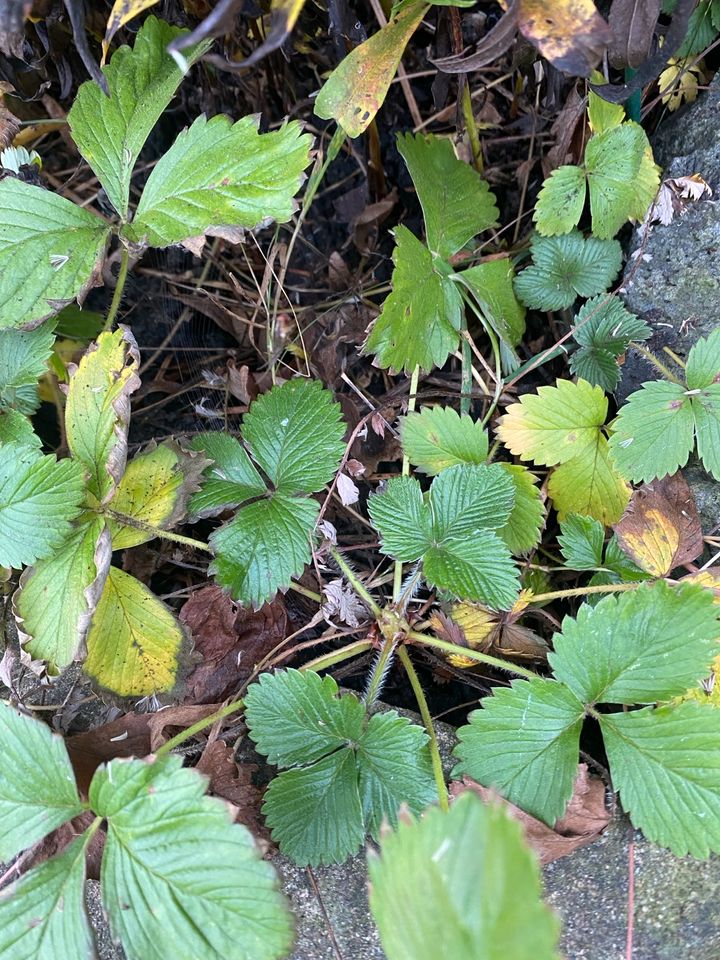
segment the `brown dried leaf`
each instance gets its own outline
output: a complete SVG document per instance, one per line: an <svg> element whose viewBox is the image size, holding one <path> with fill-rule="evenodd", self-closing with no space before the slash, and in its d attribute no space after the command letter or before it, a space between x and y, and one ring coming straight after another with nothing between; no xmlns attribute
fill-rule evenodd
<svg viewBox="0 0 720 960"><path fill-rule="evenodd" d="M5 93L11 93L14 89L11 84L0 81L0 150L12 145L14 139L20 129L20 121L14 115L5 105L3 101Z"/></svg>
<svg viewBox="0 0 720 960"><path fill-rule="evenodd" d="M623 515L614 528L621 548L640 568L655 577L666 576L677 567L693 561L701 554L704 547L701 524L694 498L682 474L678 472L672 476L646 483L635 491Z"/></svg>
<svg viewBox="0 0 720 960"><path fill-rule="evenodd" d="M600 60L612 38L610 27L600 15L591 0L518 0L518 26L520 33L536 47L543 56L562 72L574 76L588 77L592 69Z"/></svg>
<svg viewBox="0 0 720 960"><path fill-rule="evenodd" d="M32 8L32 0L0 0L0 53L23 60L24 23Z"/></svg>
<svg viewBox="0 0 720 960"><path fill-rule="evenodd" d="M178 732L211 715L221 706L218 702L210 704L183 704L169 707L152 714L147 715L147 721L150 734L151 753L156 750Z"/></svg>
<svg viewBox="0 0 720 960"><path fill-rule="evenodd" d="M187 679L185 703L219 702L235 692L250 675L255 665L291 632L288 615L283 604L278 598L256 612L239 606L217 586L210 585L195 592L180 610L180 619L190 627L195 643L195 650L203 660L191 672Z"/></svg>
<svg viewBox="0 0 720 960"><path fill-rule="evenodd" d="M544 865L572 853L577 849L593 842L604 830L611 817L605 806L605 785L599 778L589 776L587 766L579 763L572 797L564 816L551 828L501 797L493 790L484 787L467 776L461 782L455 781L450 784L450 793L454 798L469 789L477 793L485 803L500 803L516 819L521 823L526 840Z"/></svg>
<svg viewBox="0 0 720 960"><path fill-rule="evenodd" d="M112 721L66 739L66 745L80 790L85 794L95 771L100 764L119 757L143 757L151 753L151 746L149 720L152 715L128 713Z"/></svg>
<svg viewBox="0 0 720 960"><path fill-rule="evenodd" d="M650 52L655 29L660 12L661 4L660 0L614 0L608 20L612 35L608 50L610 64L617 69L628 67L636 68L646 60Z"/></svg>
<svg viewBox="0 0 720 960"><path fill-rule="evenodd" d="M269 834L260 815L261 797L260 791L252 784L252 776L258 767L253 764L238 764L231 746L221 740L214 740L206 745L196 767L198 771L208 776L210 792L216 796L225 799L235 808L235 820L242 823L250 829L254 836L269 841Z"/></svg>
<svg viewBox="0 0 720 960"><path fill-rule="evenodd" d="M495 25L477 44L474 52L468 55L464 53L442 58L432 61L437 68L445 73L466 73L475 71L492 63L501 57L509 48L516 38L518 13L517 0L512 0L508 7L507 11Z"/></svg>
<svg viewBox="0 0 720 960"><path fill-rule="evenodd" d="M62 851L77 837L83 834L95 819L95 814L91 811L86 811L61 826L44 838L30 851L27 859L23 859L19 872L24 873L40 865ZM86 852L87 875L88 879L100 880L100 868L106 834L104 828L96 831L91 839Z"/></svg>

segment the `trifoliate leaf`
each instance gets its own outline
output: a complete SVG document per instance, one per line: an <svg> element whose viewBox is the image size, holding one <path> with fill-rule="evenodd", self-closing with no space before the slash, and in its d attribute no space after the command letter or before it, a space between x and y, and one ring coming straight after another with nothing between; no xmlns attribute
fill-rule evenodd
<svg viewBox="0 0 720 960"><path fill-rule="evenodd" d="M76 838L59 854L30 871L0 893L0 955L19 959L31 958L41 960L53 956L71 957L75 960L92 960L97 956L89 922L84 908L85 894L85 857L88 840L87 836Z"/></svg>
<svg viewBox="0 0 720 960"><path fill-rule="evenodd" d="M603 566L604 532L604 525L592 517L571 513L560 523L561 531L558 540L566 566L577 571L595 570Z"/></svg>
<svg viewBox="0 0 720 960"><path fill-rule="evenodd" d="M171 692L178 686L178 676L187 659L190 645L188 632L168 608L140 581L116 567L110 567L87 637L87 655L83 668L98 686L120 697L139 697Z"/></svg>
<svg viewBox="0 0 720 960"><path fill-rule="evenodd" d="M652 331L645 321L626 310L621 301L615 296L600 295L586 302L575 317L574 339L580 346L570 358L570 368L573 373L608 392L614 391L620 379L620 371L617 364L617 358L626 351L631 341L641 341L648 338Z"/></svg>
<svg viewBox="0 0 720 960"><path fill-rule="evenodd" d="M518 300L513 286L515 274L511 259L507 257L501 257L472 266L456 275L459 281L469 288L478 304L484 317L501 341L513 348L519 344L525 331L525 308Z"/></svg>
<svg viewBox="0 0 720 960"><path fill-rule="evenodd" d="M163 530L170 530L183 518L191 495L200 488L200 476L208 461L195 454L188 453L172 440L165 440L159 446L152 445L133 459L128 465L111 502L111 510ZM114 550L125 549L148 541L153 538L153 534L110 518L108 524L111 530Z"/></svg>
<svg viewBox="0 0 720 960"><path fill-rule="evenodd" d="M630 217L635 217L644 205L643 215L654 198L659 185L659 174L656 168L644 168L644 177L638 177L648 144L647 138L642 128L637 123L627 122L620 126L609 129L592 137L588 142L585 155L593 234L602 239L612 238Z"/></svg>
<svg viewBox="0 0 720 960"><path fill-rule="evenodd" d="M519 402L509 406L505 415L500 419L497 434L508 449L523 460L532 460L537 464L550 466L589 454L597 448L599 434L607 415L607 401L601 389L581 380L576 383L565 380L558 380L555 387L545 386L538 389L537 393L522 396Z"/></svg>
<svg viewBox="0 0 720 960"><path fill-rule="evenodd" d="M292 921L271 866L260 858L249 830L234 823L224 802L205 796L206 782L196 771L182 767L182 758L170 755L159 760L114 760L97 771L90 786L90 802L96 813L108 822L102 869L102 897L113 935L122 942L128 960L142 960L157 955L160 943L162 952L180 960L202 957L236 957L245 960L273 960L287 955L292 942ZM146 911L131 906L145 904L152 908L152 924Z"/></svg>
<svg viewBox="0 0 720 960"><path fill-rule="evenodd" d="M42 328L31 331L6 330L0 338L0 408L11 408L22 414L32 414L37 410L39 403L36 386L38 379L45 373L48 360L52 352L54 337L53 324L47 323Z"/></svg>
<svg viewBox="0 0 720 960"><path fill-rule="evenodd" d="M418 480L407 477L392 478L385 491L370 498L368 511L381 536L383 553L408 562L423 560L424 576L430 584L447 590L460 598L482 600L495 608L508 609L514 601L518 591L517 572L506 546L494 532L506 524L513 504L514 482L498 464L489 466L458 465L445 470L434 479L426 504Z"/></svg>
<svg viewBox="0 0 720 960"><path fill-rule="evenodd" d="M545 514L542 497L536 477L526 468L520 465L503 463L499 465L509 474L513 481L515 494L513 507L506 524L497 531L499 536L503 539L511 553L516 554L528 553L536 547L539 542Z"/></svg>
<svg viewBox="0 0 720 960"><path fill-rule="evenodd" d="M103 70L110 93L106 95L95 81L87 81L80 86L68 119L74 142L99 179L115 209L123 218L127 217L131 175L141 150L154 126L173 96L183 77L183 72L166 50L170 42L185 32L151 15L144 22L136 37L133 48L124 45L114 52L110 64ZM184 50L183 54L190 64L210 45L206 43Z"/></svg>
<svg viewBox="0 0 720 960"><path fill-rule="evenodd" d="M571 165L557 167L545 181L539 193L533 218L538 232L543 236L554 236L568 233L576 226L582 214L586 196L586 184L585 171L580 167Z"/></svg>
<svg viewBox="0 0 720 960"><path fill-rule="evenodd" d="M345 429L339 404L333 401L331 393L323 388L319 381L295 379L272 389L258 398L251 406L243 421L243 437L256 461L268 476L279 494L315 493L333 478L344 451L343 436Z"/></svg>
<svg viewBox="0 0 720 960"><path fill-rule="evenodd" d="M77 298L81 301L92 286L96 285L110 229L105 221L74 203L49 191L7 176L0 183L0 329L38 326L41 321L54 315L67 303Z"/></svg>
<svg viewBox="0 0 720 960"><path fill-rule="evenodd" d="M421 2L413 2L406 6L376 33L345 56L327 80L317 95L314 111L317 116L327 120L335 119L351 139L360 136L373 120L381 106L397 70L407 43L427 11L427 5Z"/></svg>
<svg viewBox="0 0 720 960"><path fill-rule="evenodd" d="M421 472L434 476L449 467L458 464L483 464L488 457L488 439L485 429L468 415L459 415L452 407L425 407L420 413L410 413L401 421L401 436L403 451L409 459Z"/></svg>
<svg viewBox="0 0 720 960"><path fill-rule="evenodd" d="M314 499L294 498L277 494L242 507L235 518L213 533L209 542L216 556L209 569L219 584L229 590L231 596L244 604L259 607L274 596L278 589L288 588L292 577L299 576L311 557L310 540L320 506Z"/></svg>
<svg viewBox="0 0 720 960"><path fill-rule="evenodd" d="M72 533L72 522L81 513L84 494L84 472L81 465L69 460L57 461L53 455L44 456L34 447L18 442L11 442L0 445L0 566L19 568L48 556L65 542Z"/></svg>
<svg viewBox="0 0 720 960"><path fill-rule="evenodd" d="M194 450L202 453L213 462L204 470L201 489L191 497L189 508L192 519L212 516L239 505L247 500L265 494L266 486L245 450L236 438L226 433L211 431L195 436L189 446Z"/></svg>
<svg viewBox="0 0 720 960"><path fill-rule="evenodd" d="M263 813L273 838L279 845L282 852L300 865L315 865L341 863L358 850L365 836L358 783L358 773L355 755L351 749L342 748L310 765L283 771L272 781L264 796Z"/></svg>
<svg viewBox="0 0 720 960"><path fill-rule="evenodd" d="M358 744L357 757L359 772L359 789L366 831L374 837L378 836L384 824L397 825L400 808L405 804L414 812L420 812L438 800L429 753L426 747L428 736L422 728L392 710L372 715Z"/></svg>
<svg viewBox="0 0 720 960"><path fill-rule="evenodd" d="M379 857L371 854L368 860L371 911L380 932L383 949L389 960L433 960L444 956L462 960L556 960L559 923L541 901L541 884L538 864L524 842L519 824L497 805L487 806L468 790L454 801L448 813L434 808L420 820L403 819L395 832L382 835Z"/></svg>
<svg viewBox="0 0 720 960"><path fill-rule="evenodd" d="M602 434L598 433L594 445L557 467L552 473L548 482L548 491L561 521L571 512L593 517L606 525L611 525L620 519L630 499L631 488L616 469L610 457L608 442Z"/></svg>
<svg viewBox="0 0 720 960"><path fill-rule="evenodd" d="M270 763L283 767L312 762L344 745L359 740L362 734L365 712L363 704L352 694L339 695L336 682L329 676L322 677L313 671L302 672L289 668L274 674L263 673L257 682L251 685L245 699L245 718L257 751L266 756Z"/></svg>
<svg viewBox="0 0 720 960"><path fill-rule="evenodd" d="M393 290L384 303L382 311L373 324L363 348L364 353L374 353L381 367L410 372L417 366L427 371L444 365L450 352L457 348L463 313L462 299L456 284L449 278L450 266L433 257L429 250L406 228L401 226L395 229L396 246L393 253L394 269L392 279Z"/></svg>
<svg viewBox="0 0 720 960"><path fill-rule="evenodd" d="M711 706L688 701L677 705L602 716L600 721L614 786L619 791L622 804L635 826L642 830L648 840L668 847L678 858L687 854L704 859L712 852L720 852L720 756L716 748L720 735L720 711Z"/></svg>
<svg viewBox="0 0 720 960"><path fill-rule="evenodd" d="M716 328L708 337L700 339L694 344L689 353L685 372L688 388L692 390L697 390L709 387L720 380L720 328Z"/></svg>
<svg viewBox="0 0 720 960"><path fill-rule="evenodd" d="M563 814L571 796L577 769L580 732L584 714L584 706L568 688L554 680L539 678L530 681L514 680L509 688L497 688L491 697L484 698L482 709L471 712L468 724L458 730L459 743L453 752L460 761L453 770L454 777L466 774L484 785L497 788L504 797L551 826Z"/></svg>
<svg viewBox="0 0 720 960"><path fill-rule="evenodd" d="M56 673L71 662L84 643L110 564L112 550L109 532L101 518L96 517L79 526L72 538L50 558L39 562L25 571L20 581L20 588L13 599L21 637L27 638L26 648L33 658L47 661L49 673Z"/></svg>
<svg viewBox="0 0 720 960"><path fill-rule="evenodd" d="M515 279L515 289L519 297L531 308L545 311L562 309L571 306L578 296L589 297L604 291L611 285L620 268L622 255L619 243L614 240L602 240L592 236L585 239L579 231L574 230L568 234L557 237L534 236L531 245L533 264L521 272Z"/></svg>
<svg viewBox="0 0 720 960"><path fill-rule="evenodd" d="M549 661L557 678L566 684L584 703L652 703L679 695L708 672L713 656L717 654L717 640L720 635L720 610L713 602L713 593L691 584L671 587L662 580L618 596L607 596L594 606L582 605L575 619L567 617L563 620L562 632L555 635Z"/></svg>
<svg viewBox="0 0 720 960"><path fill-rule="evenodd" d="M692 402L681 385L664 381L652 381L645 384L628 398L614 423L614 431L610 438L610 449L613 461L622 475L636 482L645 482L674 473L686 464L693 447L694 437L694 419Z"/></svg>
<svg viewBox="0 0 720 960"><path fill-rule="evenodd" d="M6 862L82 812L83 806L78 794L71 764L62 738L52 733L47 725L18 712L5 701L0 701L0 742L3 754L3 764L0 770L0 856Z"/></svg>
<svg viewBox="0 0 720 960"><path fill-rule="evenodd" d="M431 252L446 260L467 244L469 240L495 224L499 215L494 196L490 191L488 185L472 167L457 158L450 139L420 134L399 134L397 140L398 150L405 161L413 181L423 210L427 245Z"/></svg>
<svg viewBox="0 0 720 960"><path fill-rule="evenodd" d="M309 162L310 136L301 133L299 124L293 121L277 130L263 134L258 133L258 116L248 116L233 124L226 116L218 115L209 120L200 115L191 126L180 134L171 148L157 163L146 183L132 223L125 226L123 232L132 241L163 247L202 235L214 228L240 227L251 229L268 220L285 222L293 215L295 195L301 184L301 177Z"/></svg>
<svg viewBox="0 0 720 960"><path fill-rule="evenodd" d="M127 451L127 433L130 416L130 395L141 385L138 373L139 355L135 338L127 327L120 326L114 333L102 333L84 354L77 368L71 371L65 414L67 441L72 455L89 470L88 490L98 502L105 503L111 498L125 470Z"/></svg>

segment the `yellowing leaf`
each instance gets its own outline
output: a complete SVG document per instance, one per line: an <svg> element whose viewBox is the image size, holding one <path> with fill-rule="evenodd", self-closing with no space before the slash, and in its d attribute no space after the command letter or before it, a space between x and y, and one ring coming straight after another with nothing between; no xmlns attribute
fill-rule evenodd
<svg viewBox="0 0 720 960"><path fill-rule="evenodd" d="M406 45L428 9L425 3L411 3L369 39L354 49L335 69L318 94L314 110L315 114L323 119L335 119L351 139L360 136L373 120L383 102L399 65Z"/></svg>
<svg viewBox="0 0 720 960"><path fill-rule="evenodd" d="M155 5L159 0L116 0L111 11L107 24L105 35L102 45L103 52L101 65L104 65L109 47L116 32L126 23L145 10Z"/></svg>
<svg viewBox="0 0 720 960"><path fill-rule="evenodd" d="M694 700L716 707L720 707L720 655L713 660L711 674L697 686L689 690L683 695L672 702L680 702L684 700ZM681 582L698 584L712 591L715 597L714 602L720 606L720 567L715 566L681 578Z"/></svg>
<svg viewBox="0 0 720 960"><path fill-rule="evenodd" d="M201 474L210 461L195 453L186 452L173 440L166 440L158 446L153 445L147 450L135 457L128 465L110 505L112 511L164 530L172 529L184 516L190 495L199 490ZM135 546L153 538L153 534L111 518L109 522L114 550Z"/></svg>
<svg viewBox="0 0 720 960"><path fill-rule="evenodd" d="M112 495L124 472L127 454L127 432L130 415L130 395L141 385L137 371L139 356L136 341L129 329L121 325L114 333L101 333L96 342L91 344L77 367L71 366L65 417L68 446L73 456L89 469L88 491L101 503L105 503Z"/></svg>
<svg viewBox="0 0 720 960"><path fill-rule="evenodd" d="M548 492L553 501L560 520L572 513L593 517L608 526L619 520L629 500L631 491L630 485L615 470L609 458L607 439L598 432L592 447L584 450L582 454L570 459L553 471L548 483Z"/></svg>
<svg viewBox="0 0 720 960"><path fill-rule="evenodd" d="M612 33L608 25L597 11L592 0L518 0L518 25L521 33L560 71L575 76L589 76L591 69L598 63L612 37Z"/></svg>
<svg viewBox="0 0 720 960"><path fill-rule="evenodd" d="M134 577L115 567L111 567L87 637L88 653L84 670L101 687L120 697L137 697L172 692L177 685L181 663L189 648L189 639L186 629L176 619L168 607L156 598L150 590Z"/></svg>
<svg viewBox="0 0 720 960"><path fill-rule="evenodd" d="M602 389L579 379L577 383L565 380L558 380L555 387L545 386L538 389L537 393L524 395L518 403L512 404L499 422L497 436L511 452L522 460L532 460L538 464L550 466L587 454L592 455L597 448L600 432L607 415L607 400Z"/></svg>
<svg viewBox="0 0 720 960"><path fill-rule="evenodd" d="M671 58L666 67L661 73L658 79L658 85L662 95L662 101L672 113L684 103L691 103L696 100L699 89L698 85L701 72L698 65L692 63L692 58L679 59Z"/></svg>
<svg viewBox="0 0 720 960"><path fill-rule="evenodd" d="M680 472L670 476L645 484L634 492L628 508L615 529L619 544L625 553L643 570L655 577L664 577L677 567L692 562L703 552L704 544L701 525L694 497Z"/></svg>

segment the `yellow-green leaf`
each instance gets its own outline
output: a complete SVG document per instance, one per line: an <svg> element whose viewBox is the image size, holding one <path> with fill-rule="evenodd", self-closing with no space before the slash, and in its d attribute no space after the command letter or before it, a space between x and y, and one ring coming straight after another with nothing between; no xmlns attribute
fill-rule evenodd
<svg viewBox="0 0 720 960"><path fill-rule="evenodd" d="M620 519L630 498L631 487L614 468L609 458L607 440L598 432L592 447L585 449L582 454L567 461L553 471L548 483L548 493L552 499L560 520L572 513L593 517L606 525L614 524Z"/></svg>
<svg viewBox="0 0 720 960"><path fill-rule="evenodd" d="M335 119L351 138L359 137L373 120L383 102L399 65L407 43L429 8L425 3L411 3L369 39L354 49L335 69L318 94L314 110L317 116L327 120Z"/></svg>
<svg viewBox="0 0 720 960"><path fill-rule="evenodd" d="M168 607L154 596L152 592L134 577L115 567L111 567L87 637L87 657L84 670L99 686L121 697L148 696L159 693L169 693L177 687L179 670L189 649L189 635Z"/></svg>
<svg viewBox="0 0 720 960"><path fill-rule="evenodd" d="M155 5L159 0L116 0L109 16L104 39L102 45L103 51L102 64L104 64L110 44L117 31L125 24L145 10Z"/></svg>
<svg viewBox="0 0 720 960"><path fill-rule="evenodd" d="M200 489L200 478L204 469L210 462L198 454L185 451L174 440L165 440L158 447L153 443L151 447L135 457L128 465L110 505L113 512L163 530L171 530L185 515L189 497ZM123 549L140 544L154 538L152 533L110 518L109 525L112 535L113 550Z"/></svg>
<svg viewBox="0 0 720 960"><path fill-rule="evenodd" d="M130 395L141 385L137 372L139 357L136 341L129 329L122 325L113 333L101 333L96 342L91 344L77 367L72 366L65 416L68 446L73 456L89 469L88 491L101 503L108 502L124 473L127 455L127 432L130 415Z"/></svg>
<svg viewBox="0 0 720 960"><path fill-rule="evenodd" d="M589 76L591 70L599 61L612 37L610 27L598 12L592 0L519 0L517 6L519 31L559 70L573 76Z"/></svg>

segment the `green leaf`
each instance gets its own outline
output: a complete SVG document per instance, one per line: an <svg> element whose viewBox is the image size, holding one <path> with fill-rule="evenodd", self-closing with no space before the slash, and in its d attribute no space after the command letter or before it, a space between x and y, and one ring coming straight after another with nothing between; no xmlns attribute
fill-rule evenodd
<svg viewBox="0 0 720 960"><path fill-rule="evenodd" d="M17 711L3 700L0 704L0 742L4 761L0 770L0 857L7 862L83 811L83 806L77 791L72 767L62 738L52 733L48 726Z"/></svg>
<svg viewBox="0 0 720 960"><path fill-rule="evenodd" d="M145 186L132 223L126 226L123 232L132 241L163 247L202 235L214 228L240 227L251 229L268 220L284 222L290 219L295 208L293 199L300 186L303 172L308 165L311 140L294 121L270 133L258 134L258 116L248 116L233 124L226 116L218 115L209 120L200 115L189 128L180 134L171 148L155 166Z"/></svg>
<svg viewBox="0 0 720 960"><path fill-rule="evenodd" d="M595 570L603 566L604 531L603 524L592 517L571 513L560 523L561 531L558 540L566 566L577 571Z"/></svg>
<svg viewBox="0 0 720 960"><path fill-rule="evenodd" d="M610 458L608 442L602 434L598 433L592 448L585 449L581 454L568 460L556 468L550 476L547 489L562 522L568 514L576 513L593 517L606 525L614 524L620 519L630 499L632 489L616 469Z"/></svg>
<svg viewBox="0 0 720 960"><path fill-rule="evenodd" d="M581 346L570 358L570 368L573 373L593 384L600 386L607 392L613 392L620 379L620 371L617 364L617 358L626 351L631 341L643 341L651 335L651 330L645 321L626 310L617 297L600 295L586 302L581 308L575 318L574 340Z"/></svg>
<svg viewBox="0 0 720 960"><path fill-rule="evenodd" d="M429 503L433 519L434 538L438 540L454 537L473 536L478 527L495 530L503 527L507 521L513 506L515 486L511 477L499 464L476 466L461 465L444 470L431 484Z"/></svg>
<svg viewBox="0 0 720 960"><path fill-rule="evenodd" d="M345 431L340 405L333 401L331 393L323 388L319 381L295 379L272 389L258 398L251 406L243 421L243 437L253 456L280 494L313 493L320 490L331 480L337 469L345 448L342 438Z"/></svg>
<svg viewBox="0 0 720 960"><path fill-rule="evenodd" d="M549 654L549 661L557 678L564 683L585 703L652 703L680 695L709 672L720 634L720 609L715 605L712 592L690 584L671 587L662 580L616 597L608 596L594 606L582 605L575 619L567 617L563 620L562 631L553 637L554 653Z"/></svg>
<svg viewBox="0 0 720 960"><path fill-rule="evenodd" d="M720 480L720 383L715 383L702 390L699 395L692 398L692 406L695 424L695 434L697 442L697 451L705 468L716 480Z"/></svg>
<svg viewBox="0 0 720 960"><path fill-rule="evenodd" d="M453 753L460 761L451 773L455 777L466 774L484 785L495 787L505 798L551 826L562 816L571 797L578 764L579 739L584 713L583 705L568 688L554 680L538 678L531 681L514 680L509 688L496 688L492 696L483 699L483 708L470 713L468 724L458 730L459 742Z"/></svg>
<svg viewBox="0 0 720 960"><path fill-rule="evenodd" d="M39 400L36 388L37 381L46 372L47 362L52 352L54 340L53 324L49 323L37 330L29 331L6 330L0 338L0 408L12 408L22 414L33 414L39 406Z"/></svg>
<svg viewBox="0 0 720 960"><path fill-rule="evenodd" d="M565 234L572 230L579 222L585 204L586 192L586 182L585 171L580 167L571 165L557 167L545 180L538 195L533 218L538 232L543 236L551 236Z"/></svg>
<svg viewBox="0 0 720 960"><path fill-rule="evenodd" d="M245 718L252 738L259 753L265 755L270 763L283 767L313 762L340 747L361 738L365 713L363 704L351 693L339 697L337 683L330 676L320 677L316 672L287 669L274 674L263 673L257 682L251 685L245 699Z"/></svg>
<svg viewBox="0 0 720 960"><path fill-rule="evenodd" d="M59 854L30 871L0 893L0 955L18 960L53 960L58 957L71 957L75 960L92 960L97 956L90 925L85 910L85 858L87 843L87 837L78 837Z"/></svg>
<svg viewBox="0 0 720 960"><path fill-rule="evenodd" d="M563 309L572 305L578 296L590 297L606 290L614 280L620 268L622 256L619 243L614 240L602 240L592 236L585 239L579 231L574 231L559 237L534 236L531 243L533 264L521 272L515 279L515 289L519 297L531 308L545 311Z"/></svg>
<svg viewBox="0 0 720 960"><path fill-rule="evenodd" d="M368 502L368 511L374 525L380 533L382 538L381 552L403 562L413 562L419 559L432 543L432 514L424 499L421 486L414 477L401 476L392 478L382 492L371 495Z"/></svg>
<svg viewBox="0 0 720 960"><path fill-rule="evenodd" d="M65 542L72 533L72 522L81 513L84 494L84 472L81 465L69 460L56 461L54 455L42 456L36 448L16 441L0 445L0 566L19 568L48 556Z"/></svg>
<svg viewBox="0 0 720 960"><path fill-rule="evenodd" d="M708 337L700 339L694 344L689 353L685 372L688 388L692 390L703 389L717 383L720 379L720 328L716 328Z"/></svg>
<svg viewBox="0 0 720 960"><path fill-rule="evenodd" d="M720 29L720 11L715 0L700 0L690 16L684 41L674 56L678 59L693 57L712 44L716 37L716 31Z"/></svg>
<svg viewBox="0 0 720 960"><path fill-rule="evenodd" d="M200 476L208 461L184 450L174 440L165 440L159 445L152 444L129 463L120 481L111 503L112 510L120 514L162 530L170 530L184 517L191 494L198 489ZM111 530L114 550L125 549L153 539L153 534L110 518L108 524Z"/></svg>
<svg viewBox="0 0 720 960"><path fill-rule="evenodd" d="M437 960L440 956L461 960L557 960L558 921L542 903L540 874L536 859L526 847L519 824L497 805L486 806L469 790L456 799L448 812L432 808L421 820L403 819L395 832L382 836L379 856L368 855L371 911L380 932L383 949L389 960Z"/></svg>
<svg viewBox="0 0 720 960"><path fill-rule="evenodd" d="M603 564L604 568L612 573L615 579L607 582L618 582L641 581L649 579L649 575L639 568L624 552L620 547L616 535L612 535L606 547Z"/></svg>
<svg viewBox="0 0 720 960"><path fill-rule="evenodd" d="M65 414L67 441L71 454L89 470L88 490L98 502L105 503L111 498L125 470L127 451L127 433L130 416L130 395L141 385L137 371L140 359L135 338L127 327L120 326L114 333L103 332L84 354L77 368L71 371Z"/></svg>
<svg viewBox="0 0 720 960"><path fill-rule="evenodd" d="M514 485L514 501L512 510L508 519L504 526L498 529L498 534L506 544L511 553L516 554L528 553L538 545L545 516L543 501L537 478L526 468L520 465L501 463L501 468L510 475Z"/></svg>
<svg viewBox="0 0 720 960"><path fill-rule="evenodd" d="M116 50L109 65L103 71L111 94L106 96L94 80L81 84L68 118L73 139L81 153L98 177L111 202L122 218L127 216L131 176L140 152L157 121L172 98L184 75L167 50L169 42L187 33L150 15L144 22L136 37L133 49L123 46ZM182 51L190 65L210 46L208 42Z"/></svg>
<svg viewBox="0 0 720 960"><path fill-rule="evenodd" d="M413 813L419 813L438 800L429 752L427 748L428 736L422 728L392 710L372 715L358 745L357 758L359 770L359 788L366 831L377 838L384 823L397 824L399 811L404 803Z"/></svg>
<svg viewBox="0 0 720 960"><path fill-rule="evenodd" d="M144 960L161 954L184 960L201 957L233 957L239 960L273 960L287 955L292 942L292 921L271 866L260 859L250 832L242 825L234 823L224 802L205 796L206 782L196 771L182 767L182 758L170 755L158 760L114 760L97 770L90 787L90 801L96 813L109 821L101 874L102 897L113 935L121 941L129 960Z"/></svg>
<svg viewBox="0 0 720 960"><path fill-rule="evenodd" d="M667 847L677 856L691 855L698 858L707 858L710 852L720 852L720 756L717 750L720 734L720 711L711 706L687 701L677 705L602 716L600 721L614 786L619 792L623 807L649 840Z"/></svg>
<svg viewBox="0 0 720 960"><path fill-rule="evenodd" d="M614 431L609 440L613 461L622 475L636 482L645 482L674 473L686 464L694 443L694 420L692 404L681 385L664 381L652 381L645 384L628 398L614 423Z"/></svg>
<svg viewBox="0 0 720 960"><path fill-rule="evenodd" d="M39 562L33 567L26 570L20 580L20 588L13 599L21 636L27 639L26 648L32 657L47 661L49 673L56 673L72 661L77 651L81 650L110 565L111 555L110 534L101 518L97 516L79 526L72 538L50 558Z"/></svg>
<svg viewBox="0 0 720 960"><path fill-rule="evenodd" d="M15 178L7 177L0 182L0 329L36 326L59 311L65 304L77 298L82 301L88 290L97 283L110 228L105 221L68 200L39 187L27 184Z"/></svg>
<svg viewBox="0 0 720 960"><path fill-rule="evenodd" d="M288 588L292 577L299 576L311 558L310 539L319 511L319 504L314 500L303 498L293 498L277 494L271 498L260 500L241 508L235 518L213 533L209 541L215 557L209 569L219 584L229 590L233 598L241 600L243 604L259 607L274 596L278 589Z"/></svg>
<svg viewBox="0 0 720 960"><path fill-rule="evenodd" d="M607 415L607 401L601 389L581 380L576 383L565 380L558 380L555 387L545 386L539 388L536 394L527 394L521 397L519 402L509 406L505 415L500 419L497 434L499 438L511 452L522 460L532 460L538 464L550 466L587 455L597 448L599 434Z"/></svg>
<svg viewBox="0 0 720 960"><path fill-rule="evenodd" d="M488 438L484 427L467 415L460 416L452 407L426 407L419 413L410 413L401 422L401 436L403 452L420 471L432 476L451 466L458 464L483 464L488 457Z"/></svg>
<svg viewBox="0 0 720 960"><path fill-rule="evenodd" d="M110 567L100 598L97 604L87 636L87 655L83 669L99 687L121 697L142 697L175 692L178 685L178 676L187 665L190 643L189 632L175 617L170 609L156 597L151 590L134 577L116 567Z"/></svg>
<svg viewBox="0 0 720 960"><path fill-rule="evenodd" d="M496 224L499 215L494 196L490 191L488 185L471 166L456 157L451 140L431 135L399 134L397 138L398 149L408 168L422 206L425 223L427 245L431 252L446 260L461 249L474 237Z"/></svg>
<svg viewBox="0 0 720 960"><path fill-rule="evenodd" d="M349 749L341 749L305 767L298 767L281 772L271 783L266 792L262 810L273 838L279 845L282 852L300 865L316 865L340 863L357 852L365 835L359 791L357 765L354 752Z"/></svg>
<svg viewBox="0 0 720 960"><path fill-rule="evenodd" d="M519 587L519 572L504 541L494 532L479 531L470 539L450 538L439 546L428 549L424 555L423 570L427 582L461 599L482 601L495 610L510 610L517 598Z"/></svg>
<svg viewBox="0 0 720 960"><path fill-rule="evenodd" d="M33 447L39 451L42 445L40 438L34 432L32 424L28 417L13 410L6 410L0 409L0 447L5 444L16 443L20 446Z"/></svg>
<svg viewBox="0 0 720 960"><path fill-rule="evenodd" d="M364 353L375 353L379 366L409 373L417 366L426 371L443 366L450 352L457 348L463 317L462 298L456 285L449 277L450 266L434 258L428 249L404 225L395 229L396 246L393 253L394 269L392 277L392 292L386 299L381 313L374 322L363 348Z"/></svg>
<svg viewBox="0 0 720 960"><path fill-rule="evenodd" d="M636 214L647 196L646 208L654 197L659 183L659 176L655 170L652 183L646 177L638 178L645 151L649 144L642 127L632 122L627 122L619 126L608 129L590 138L585 151L585 165L587 173L593 235L605 240L613 237L628 219Z"/></svg>
<svg viewBox="0 0 720 960"><path fill-rule="evenodd" d="M519 344L525 331L525 309L516 296L514 286L515 274L511 259L507 257L501 257L472 266L456 275L459 281L469 288L478 304L487 322L502 341L512 348Z"/></svg>
<svg viewBox="0 0 720 960"><path fill-rule="evenodd" d="M189 508L192 519L213 516L254 497L261 496L266 492L266 486L242 445L236 438L227 433L211 431L203 433L193 438L190 444L191 449L202 453L214 462L204 470L201 489L191 497Z"/></svg>

